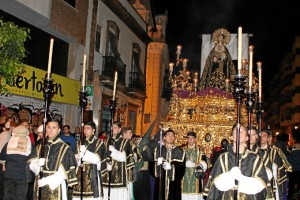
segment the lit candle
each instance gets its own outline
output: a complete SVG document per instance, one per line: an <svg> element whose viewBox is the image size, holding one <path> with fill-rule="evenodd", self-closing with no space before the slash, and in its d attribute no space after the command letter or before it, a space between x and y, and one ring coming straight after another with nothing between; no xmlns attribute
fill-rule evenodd
<svg viewBox="0 0 300 200"><path fill-rule="evenodd" d="M82 80L82 89L84 89L85 84L86 70L86 54L84 54L83 61L83 65Z"/></svg>
<svg viewBox="0 0 300 200"><path fill-rule="evenodd" d="M198 79L196 77L194 80L194 86L197 87Z"/></svg>
<svg viewBox="0 0 300 200"><path fill-rule="evenodd" d="M259 102L261 102L262 92L262 62L257 62L257 67L259 80L259 84L258 89L259 87L259 93L258 98L259 96Z"/></svg>
<svg viewBox="0 0 300 200"><path fill-rule="evenodd" d="M241 74L242 58L242 27L239 27L238 30L238 74Z"/></svg>
<svg viewBox="0 0 300 200"><path fill-rule="evenodd" d="M186 59L183 59L183 66L181 67L185 68L187 67L187 65L188 59L184 58Z"/></svg>
<svg viewBox="0 0 300 200"><path fill-rule="evenodd" d="M244 71L246 69L246 65L247 61L246 59L242 59L242 67Z"/></svg>
<svg viewBox="0 0 300 200"><path fill-rule="evenodd" d="M195 72L195 78L198 79L198 74L199 73Z"/></svg>
<svg viewBox="0 0 300 200"><path fill-rule="evenodd" d="M117 83L118 75L117 71L115 71L114 81L113 94L113 100L115 100L116 88Z"/></svg>
<svg viewBox="0 0 300 200"><path fill-rule="evenodd" d="M254 47L255 46L251 45L249 47L249 79L248 77L249 83L249 90L251 89L252 85L252 76L253 60L253 51Z"/></svg>
<svg viewBox="0 0 300 200"><path fill-rule="evenodd" d="M169 70L172 74L173 71L174 63L169 63Z"/></svg>
<svg viewBox="0 0 300 200"><path fill-rule="evenodd" d="M182 46L181 45L177 45L177 52L175 53L180 54L181 54L181 50Z"/></svg>
<svg viewBox="0 0 300 200"><path fill-rule="evenodd" d="M229 83L230 81L227 77L225 80L225 88L227 92L229 88Z"/></svg>
<svg viewBox="0 0 300 200"><path fill-rule="evenodd" d="M51 68L52 62L52 58L53 48L54 40L52 37L50 40L49 54L48 61L47 75L47 79L50 79Z"/></svg>

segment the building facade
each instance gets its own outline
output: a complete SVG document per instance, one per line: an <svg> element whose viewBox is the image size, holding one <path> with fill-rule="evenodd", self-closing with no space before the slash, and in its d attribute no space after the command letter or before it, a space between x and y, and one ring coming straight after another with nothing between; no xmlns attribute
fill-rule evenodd
<svg viewBox="0 0 300 200"><path fill-rule="evenodd" d="M11 21L20 26L29 28L31 38L28 42L28 55L23 62L31 69L41 74L39 78L41 82L47 66L50 37L54 38L52 69L52 77L54 81L64 79L60 86L72 86L64 88L68 95L64 95L65 100L56 100L55 95L50 107L51 110L56 110L60 114L64 124L68 124L74 128L80 124L79 93L81 85L83 62L83 55L86 54L86 87L89 88L88 105L84 115L84 120L93 120L98 126L100 131L110 131L111 114L110 109L110 102L113 96L113 87L115 70L119 73L116 90L117 107L114 116L114 121L119 121L125 126L131 126L135 134L143 134L147 129L151 121L161 113L161 81L166 63L168 63L167 48L165 43L166 15L154 19L150 1L142 0L120 0L116 1L106 0L89 0L85 1L73 0L47 0L43 1L25 0L0 0L0 13L4 20ZM41 90L35 97L30 90L26 96L22 90L8 97L1 97L1 104L9 108L15 105L28 105L32 110L41 109L44 103ZM151 83L155 84L154 91L149 91L152 87ZM75 88L70 91L70 87ZM151 107L155 108L153 112Z"/></svg>

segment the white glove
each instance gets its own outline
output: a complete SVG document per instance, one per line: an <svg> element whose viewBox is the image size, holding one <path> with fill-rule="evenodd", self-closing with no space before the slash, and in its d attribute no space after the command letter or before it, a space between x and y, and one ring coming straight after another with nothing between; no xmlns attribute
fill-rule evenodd
<svg viewBox="0 0 300 200"><path fill-rule="evenodd" d="M195 167L195 163L189 160L187 161L186 161L185 165L188 169L189 168Z"/></svg>
<svg viewBox="0 0 300 200"><path fill-rule="evenodd" d="M163 165L164 170L171 170L171 164L167 162L164 162Z"/></svg>
<svg viewBox="0 0 300 200"><path fill-rule="evenodd" d="M163 157L159 157L157 160L157 164L158 166L162 164L163 160Z"/></svg>
<svg viewBox="0 0 300 200"><path fill-rule="evenodd" d="M230 170L230 174L234 179L239 180L240 180L243 175L242 174L240 169L236 166L234 167Z"/></svg>
<svg viewBox="0 0 300 200"><path fill-rule="evenodd" d="M265 187L265 186L262 181L258 178L258 179L251 177L243 176L242 174L242 176L238 183L238 192L239 192L252 195L261 192Z"/></svg>
<svg viewBox="0 0 300 200"><path fill-rule="evenodd" d="M110 150L113 154L116 150L117 151L113 145L109 145L109 152Z"/></svg>
<svg viewBox="0 0 300 200"><path fill-rule="evenodd" d="M84 152L79 152L79 160L83 158L85 154Z"/></svg>
<svg viewBox="0 0 300 200"><path fill-rule="evenodd" d="M38 187L44 187L45 185L49 185L50 189L53 190L59 186L66 178L65 172L64 171L62 167L60 166L58 170L53 174L45 178L38 180Z"/></svg>
<svg viewBox="0 0 300 200"><path fill-rule="evenodd" d="M37 176L39 174L41 166L44 166L45 162L45 158L41 158L39 159L35 159L31 160L31 161L29 165L30 170Z"/></svg>
<svg viewBox="0 0 300 200"><path fill-rule="evenodd" d="M81 152L85 153L87 150L86 146L84 145L80 145L80 152Z"/></svg>
<svg viewBox="0 0 300 200"><path fill-rule="evenodd" d="M218 176L214 179L214 183L216 187L219 191L227 191L231 189L235 186L235 180L232 176L230 172L225 172L227 173L223 173Z"/></svg>
<svg viewBox="0 0 300 200"><path fill-rule="evenodd" d="M97 164L101 163L100 158L98 155L98 154L93 153L87 150L82 159L83 161L93 164Z"/></svg>
<svg viewBox="0 0 300 200"><path fill-rule="evenodd" d="M111 165L107 163L107 169L108 171L112 171L112 165Z"/></svg>
<svg viewBox="0 0 300 200"><path fill-rule="evenodd" d="M44 166L45 164L45 158L39 158L38 163L40 167Z"/></svg>
<svg viewBox="0 0 300 200"><path fill-rule="evenodd" d="M38 182L38 187L43 187L47 185L48 184L48 180L47 177L45 178L39 179Z"/></svg>

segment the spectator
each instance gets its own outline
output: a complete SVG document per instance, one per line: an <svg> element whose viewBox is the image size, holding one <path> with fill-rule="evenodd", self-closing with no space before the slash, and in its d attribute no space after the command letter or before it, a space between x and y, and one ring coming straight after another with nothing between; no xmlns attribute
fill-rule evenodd
<svg viewBox="0 0 300 200"><path fill-rule="evenodd" d="M218 151L213 154L211 162L213 166L214 165L216 161L221 154L225 152L227 152L227 148L229 143L227 139L222 139L221 144L221 150Z"/></svg>
<svg viewBox="0 0 300 200"><path fill-rule="evenodd" d="M28 160L36 155L35 148L28 137L29 135L29 130L21 125L15 128L14 128L12 136L2 150L0 155L0 159L5 161L4 184L5 185L4 192L4 199L26 199L26 195L28 186L28 182L32 182L31 177L27 176L31 173L27 173L27 164L26 164ZM17 145L14 144L17 143Z"/></svg>
<svg viewBox="0 0 300 200"><path fill-rule="evenodd" d="M75 137L71 134L70 130L70 126L68 125L64 125L63 128L63 135L62 133L61 138L65 143L69 144L73 151L75 150Z"/></svg>
<svg viewBox="0 0 300 200"><path fill-rule="evenodd" d="M75 127L74 137L75 137L76 142L80 140L81 135L81 131L79 127Z"/></svg>
<svg viewBox="0 0 300 200"><path fill-rule="evenodd" d="M298 198L296 199L300 199L299 191L300 189L300 161L299 163L300 157L300 129L293 129L292 132L292 136L295 142L291 152L288 157L288 160L292 166L292 172L289 173L289 185L288 196L291 197L294 195L292 194L296 194Z"/></svg>
<svg viewBox="0 0 300 200"><path fill-rule="evenodd" d="M100 133L98 137L99 139L105 142L106 142L107 138L107 133L104 131L100 132Z"/></svg>

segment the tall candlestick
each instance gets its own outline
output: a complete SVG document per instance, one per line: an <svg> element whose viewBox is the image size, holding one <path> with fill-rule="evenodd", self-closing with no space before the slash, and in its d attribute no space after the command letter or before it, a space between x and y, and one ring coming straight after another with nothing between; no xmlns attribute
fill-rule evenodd
<svg viewBox="0 0 300 200"><path fill-rule="evenodd" d="M84 89L85 84L86 70L86 54L84 54L83 61L83 65L82 80L82 89Z"/></svg>
<svg viewBox="0 0 300 200"><path fill-rule="evenodd" d="M183 66L181 67L185 68L187 67L187 65L188 59L184 58L186 59L183 59Z"/></svg>
<svg viewBox="0 0 300 200"><path fill-rule="evenodd" d="M169 71L172 72L173 72L174 63L169 63Z"/></svg>
<svg viewBox="0 0 300 200"><path fill-rule="evenodd" d="M259 96L259 102L261 102L262 92L262 62L257 62L257 67L259 80L259 84L258 89L259 89L259 93L258 98Z"/></svg>
<svg viewBox="0 0 300 200"><path fill-rule="evenodd" d="M248 77L249 83L249 90L251 89L252 85L252 76L253 60L253 51L254 47L255 46L251 45L249 47L249 79Z"/></svg>
<svg viewBox="0 0 300 200"><path fill-rule="evenodd" d="M50 40L49 54L48 61L47 75L47 79L50 79L51 67L52 63L52 59L53 49L54 40L52 37Z"/></svg>
<svg viewBox="0 0 300 200"><path fill-rule="evenodd" d="M177 52L175 53L180 54L181 54L181 50L182 46L181 45L177 45Z"/></svg>
<svg viewBox="0 0 300 200"><path fill-rule="evenodd" d="M238 74L241 74L242 60L242 27L239 27L238 30Z"/></svg>
<svg viewBox="0 0 300 200"><path fill-rule="evenodd" d="M115 100L116 88L118 76L117 70L115 73L114 80L113 94L113 100Z"/></svg>

